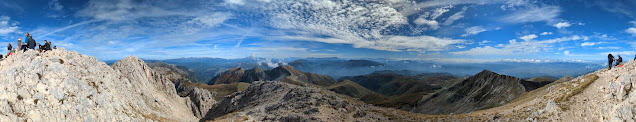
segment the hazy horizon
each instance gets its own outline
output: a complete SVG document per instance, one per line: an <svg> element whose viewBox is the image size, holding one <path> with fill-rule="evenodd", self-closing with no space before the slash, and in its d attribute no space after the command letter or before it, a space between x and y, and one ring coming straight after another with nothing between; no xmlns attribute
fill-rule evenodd
<svg viewBox="0 0 636 122"><path fill-rule="evenodd" d="M632 1L595 0L589 1L570 0L566 1L487 0L473 1L438 0L420 1L403 0L383 1L341 1L319 0L280 1L262 0L249 1L241 0L195 0L191 1L163 0L152 1L130 0L104 1L100 0L78 1L54 0L44 1L26 0L24 1L0 1L0 42L6 54L6 44L12 42L14 49L17 38L24 38L24 32L30 32L39 44L48 39L59 47L96 57L101 60L118 60L130 55L134 55L145 59L169 59L193 57L211 57L229 59L256 57L282 59L286 58L333 57L352 59L383 58L397 60L412 60L463 63L509 61L531 62L536 61L570 61L597 62L605 60L608 53L619 54L626 60L633 59L636 52L636 42L632 41L636 35L636 2Z"/></svg>

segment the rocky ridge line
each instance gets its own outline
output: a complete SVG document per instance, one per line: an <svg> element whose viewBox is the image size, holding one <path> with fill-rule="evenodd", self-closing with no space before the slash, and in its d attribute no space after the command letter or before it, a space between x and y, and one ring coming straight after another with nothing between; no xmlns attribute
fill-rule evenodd
<svg viewBox="0 0 636 122"><path fill-rule="evenodd" d="M194 121L198 120L193 111L193 102L189 99L180 97L177 93L173 83L149 68L144 62L133 56L121 60L111 66L92 57L61 48L44 53L38 53L34 51L20 52L0 62L0 89L4 90L0 97L0 121Z"/></svg>

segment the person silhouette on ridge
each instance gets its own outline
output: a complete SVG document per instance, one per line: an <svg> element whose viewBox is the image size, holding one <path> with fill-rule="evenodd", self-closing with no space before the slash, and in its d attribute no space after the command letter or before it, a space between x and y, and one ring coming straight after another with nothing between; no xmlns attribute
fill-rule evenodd
<svg viewBox="0 0 636 122"><path fill-rule="evenodd" d="M608 54L608 70L611 70L611 68L613 65L612 64L614 60L614 58L612 54L610 54L612 53Z"/></svg>

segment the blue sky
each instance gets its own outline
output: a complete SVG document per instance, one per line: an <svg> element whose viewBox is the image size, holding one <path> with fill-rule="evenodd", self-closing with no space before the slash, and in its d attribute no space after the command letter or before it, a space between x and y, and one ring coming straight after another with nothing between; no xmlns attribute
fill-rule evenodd
<svg viewBox="0 0 636 122"><path fill-rule="evenodd" d="M484 62L507 61L533 62L570 61L603 61L608 53L620 54L627 59L632 59L636 53L636 12L636 1L596 0L536 1L518 0L444 0L422 1L399 0L345 1L317 0L295 0L291 1L277 0L176 0L90 0L86 1L74 0L22 0L18 1L2 0L0 4L0 44L4 47L8 42L15 43L18 38L24 38L24 32L30 32L37 41L50 40L57 46L96 57L101 60L120 59L129 55L150 59L163 59L187 57L241 58L251 56L271 58L302 57L381 58L387 58L399 60L420 60L444 62Z"/></svg>

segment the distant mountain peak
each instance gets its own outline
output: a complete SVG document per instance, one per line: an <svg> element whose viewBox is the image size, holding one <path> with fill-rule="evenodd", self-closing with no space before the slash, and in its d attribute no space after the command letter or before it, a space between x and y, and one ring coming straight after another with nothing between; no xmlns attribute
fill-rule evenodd
<svg viewBox="0 0 636 122"><path fill-rule="evenodd" d="M308 73L300 71L293 67L288 65L283 65L270 70L264 70L259 68L255 68L247 70L243 70L242 68L233 68L225 72L214 77L208 84L226 84L239 82L243 82L250 83L256 81L279 81L299 83L310 83L310 84L327 86L332 84L336 82L332 77L312 73Z"/></svg>
<svg viewBox="0 0 636 122"><path fill-rule="evenodd" d="M499 75L499 74L489 70L485 69L480 72L475 75L486 74L495 74Z"/></svg>

